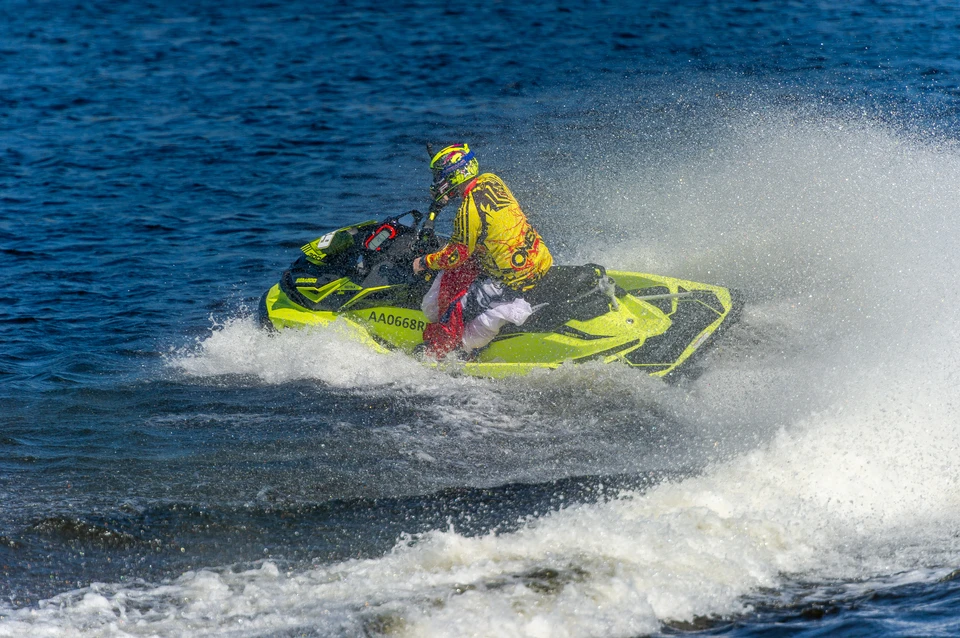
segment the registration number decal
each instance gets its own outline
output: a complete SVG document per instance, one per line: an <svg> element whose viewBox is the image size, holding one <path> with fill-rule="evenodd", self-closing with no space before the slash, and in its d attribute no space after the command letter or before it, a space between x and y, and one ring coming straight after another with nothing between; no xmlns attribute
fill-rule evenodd
<svg viewBox="0 0 960 638"><path fill-rule="evenodd" d="M371 312L368 318L370 322L382 323L391 326L395 326L422 332L426 326L426 322L415 319L383 313Z"/></svg>

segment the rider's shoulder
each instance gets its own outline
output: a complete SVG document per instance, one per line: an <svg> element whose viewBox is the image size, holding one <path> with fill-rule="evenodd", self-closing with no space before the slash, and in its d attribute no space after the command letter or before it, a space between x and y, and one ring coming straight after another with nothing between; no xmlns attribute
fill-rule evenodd
<svg viewBox="0 0 960 638"><path fill-rule="evenodd" d="M476 196L486 197L495 196L510 196L510 191L503 180L497 175L493 173L483 173L477 177L475 182L469 190L469 194Z"/></svg>
<svg viewBox="0 0 960 638"><path fill-rule="evenodd" d="M497 183L504 184L503 179L497 175L491 172L486 172L481 174L477 178L477 185L484 184Z"/></svg>

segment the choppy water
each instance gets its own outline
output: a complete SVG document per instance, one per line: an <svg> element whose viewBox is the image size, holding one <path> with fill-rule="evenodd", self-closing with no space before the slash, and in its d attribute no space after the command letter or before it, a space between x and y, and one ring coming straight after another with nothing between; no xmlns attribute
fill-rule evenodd
<svg viewBox="0 0 960 638"><path fill-rule="evenodd" d="M957 291L960 184L958 137L960 11L951 3L716 3L494 2L462 8L438 3L236 2L92 3L0 2L0 345L0 636L332 636L953 635L960 631L960 496ZM428 176L423 142L463 141L506 179L560 260L663 273L738 287L749 299L745 315L697 381L671 387L627 369L589 365L503 382L449 376L403 357L372 354L334 331L269 336L256 330L250 310L304 243L332 227L424 206Z"/></svg>

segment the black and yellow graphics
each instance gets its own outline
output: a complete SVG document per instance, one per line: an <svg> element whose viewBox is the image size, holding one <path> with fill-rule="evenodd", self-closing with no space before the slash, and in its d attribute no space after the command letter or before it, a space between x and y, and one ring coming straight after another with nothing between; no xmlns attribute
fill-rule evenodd
<svg viewBox="0 0 960 638"><path fill-rule="evenodd" d="M454 231L448 244L439 251L426 257L427 267L437 270L453 269L471 254L477 257L485 273L517 290L528 289L545 274L552 264L552 256L540 236L529 223L514 196L500 178L493 174L487 173L479 176L473 187L466 192L454 222Z"/></svg>

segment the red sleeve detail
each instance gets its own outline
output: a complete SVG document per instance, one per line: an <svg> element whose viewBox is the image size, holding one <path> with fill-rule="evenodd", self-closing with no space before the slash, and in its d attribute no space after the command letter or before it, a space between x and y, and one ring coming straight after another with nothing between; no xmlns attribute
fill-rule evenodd
<svg viewBox="0 0 960 638"><path fill-rule="evenodd" d="M465 244L451 242L435 253L426 255L425 259L425 263L428 268L432 270L449 270L458 266L469 257L468 247Z"/></svg>

